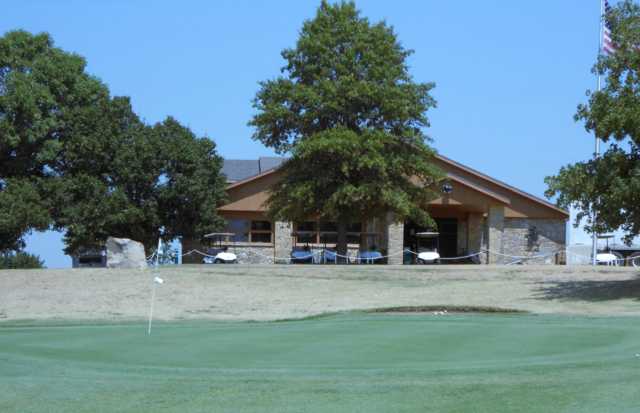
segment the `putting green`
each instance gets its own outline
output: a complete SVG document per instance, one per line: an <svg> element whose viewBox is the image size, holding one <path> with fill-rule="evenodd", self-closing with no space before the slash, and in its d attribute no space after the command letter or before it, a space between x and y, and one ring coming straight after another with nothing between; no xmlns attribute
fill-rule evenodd
<svg viewBox="0 0 640 413"><path fill-rule="evenodd" d="M192 412L400 412L430 411L445 412L637 412L640 405L640 322L634 318L600 318L515 315L433 315L351 314L299 321L267 323L180 322L157 323L149 338L144 324L0 324L0 412L111 412L115 411Z"/></svg>

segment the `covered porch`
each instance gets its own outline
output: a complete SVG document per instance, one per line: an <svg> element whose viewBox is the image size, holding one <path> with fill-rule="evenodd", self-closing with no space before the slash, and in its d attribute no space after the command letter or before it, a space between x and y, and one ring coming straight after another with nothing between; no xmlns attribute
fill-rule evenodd
<svg viewBox="0 0 640 413"><path fill-rule="evenodd" d="M444 263L499 263L499 256L495 254L488 254L484 251L489 250L502 253L502 232L504 228L504 209L499 206L490 207L485 211L470 210L464 207L444 208L430 208L430 213L436 224L435 228L422 226L408 220L403 223L403 249L416 253L425 248L425 242L420 240L416 234L433 231L438 233L436 243L438 252ZM403 264L411 264L416 262L415 255L411 253L405 253L403 260Z"/></svg>
<svg viewBox="0 0 640 413"><path fill-rule="evenodd" d="M434 231L438 233L437 242L438 252L443 259L451 259L480 253L475 261L469 260L465 262L500 263L504 261L499 254L504 253L502 242L505 223L505 210L510 204L510 200L507 198L455 175L449 173L449 178L443 185L440 197L429 204L427 210L436 223L436 228L420 226L410 220L392 223L389 227L389 255L400 250L409 250L417 253L421 244L415 234L426 231ZM389 263L396 264L416 262L410 254L404 254L404 258L389 257ZM495 253L487 255L487 249Z"/></svg>

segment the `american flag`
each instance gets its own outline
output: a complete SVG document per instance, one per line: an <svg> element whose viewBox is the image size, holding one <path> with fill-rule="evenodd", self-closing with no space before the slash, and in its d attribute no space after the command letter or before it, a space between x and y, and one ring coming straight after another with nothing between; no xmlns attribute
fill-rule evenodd
<svg viewBox="0 0 640 413"><path fill-rule="evenodd" d="M605 18L607 16L611 9L607 0L604 0L604 15L601 17L606 20L604 20L602 32L602 53L606 55L612 54L616 51L616 47L611 38L611 29L608 23Z"/></svg>

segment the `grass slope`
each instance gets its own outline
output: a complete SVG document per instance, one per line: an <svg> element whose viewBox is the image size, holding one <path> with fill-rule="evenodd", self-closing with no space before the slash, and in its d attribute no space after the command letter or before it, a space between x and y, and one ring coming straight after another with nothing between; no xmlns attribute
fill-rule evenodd
<svg viewBox="0 0 640 413"><path fill-rule="evenodd" d="M344 314L311 320L273 323L251 323L199 321L158 323L148 338L145 324L28 324L8 323L0 324L0 412L141 412L405 412L426 411L449 412L585 412L635 412L640 404L640 356L640 326L634 318L600 318L517 315Z"/></svg>
<svg viewBox="0 0 640 413"><path fill-rule="evenodd" d="M155 317L164 320L207 319L230 321L294 319L329 313L396 307L410 308L417 307L472 309L486 308L510 309L540 314L628 315L640 317L640 272L636 268L543 266L458 266L312 265L193 265L163 267L157 272L149 270L72 269L58 270L0 271L0 322L24 319L99 320L123 321L144 320L148 312L153 276L158 275L166 281L156 292Z"/></svg>

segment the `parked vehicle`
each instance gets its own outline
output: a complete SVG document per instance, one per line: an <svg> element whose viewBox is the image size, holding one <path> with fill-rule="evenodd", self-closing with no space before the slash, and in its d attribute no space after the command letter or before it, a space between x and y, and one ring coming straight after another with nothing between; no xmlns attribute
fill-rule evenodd
<svg viewBox="0 0 640 413"><path fill-rule="evenodd" d="M440 255L438 251L439 247L439 232L419 232L415 234L417 242L417 260L418 264L434 264L439 263Z"/></svg>
<svg viewBox="0 0 640 413"><path fill-rule="evenodd" d="M237 263L237 255L228 251L231 237L236 235L233 233L212 233L205 235L205 238L210 240L211 246L207 251L208 256L203 257L202 263L206 264L228 264Z"/></svg>
<svg viewBox="0 0 640 413"><path fill-rule="evenodd" d="M622 243L616 243L613 234L598 235L598 240L605 240L606 244L604 248L598 248L598 252L596 256L596 261L598 265L631 266L636 267L640 267L640 245L634 244L629 245ZM610 246L609 240L613 241Z"/></svg>

